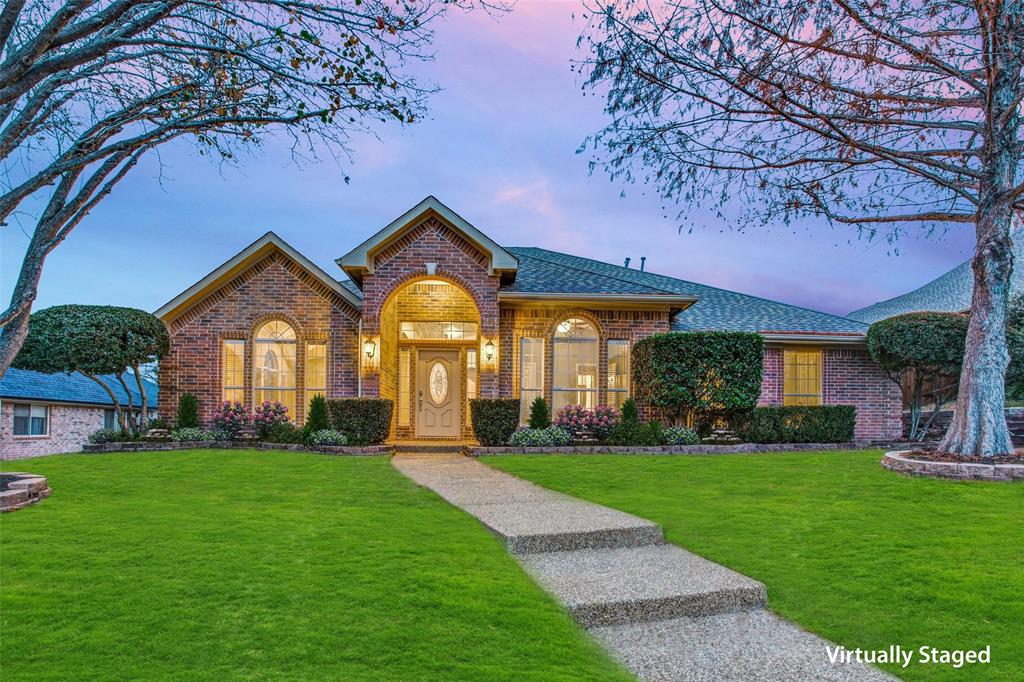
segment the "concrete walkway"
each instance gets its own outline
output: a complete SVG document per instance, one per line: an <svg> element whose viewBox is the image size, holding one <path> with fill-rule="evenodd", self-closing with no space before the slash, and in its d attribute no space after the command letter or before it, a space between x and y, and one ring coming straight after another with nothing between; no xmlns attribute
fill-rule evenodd
<svg viewBox="0 0 1024 682"><path fill-rule="evenodd" d="M539 584L556 597L581 625L640 678L646 680L836 680L892 680L876 669L853 663L831 665L825 647L835 645L807 632L765 610L766 590L761 583L665 542L661 527L651 521L546 489L462 456L402 453L394 455L392 464L405 475L470 514L497 536Z"/></svg>

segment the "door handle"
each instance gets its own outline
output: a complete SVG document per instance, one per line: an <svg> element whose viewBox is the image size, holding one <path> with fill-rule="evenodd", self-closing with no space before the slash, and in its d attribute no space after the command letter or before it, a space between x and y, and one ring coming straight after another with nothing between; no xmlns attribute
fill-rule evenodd
<svg viewBox="0 0 1024 682"><path fill-rule="evenodd" d="M419 391L418 394L418 410L422 411L423 401L423 391Z"/></svg>

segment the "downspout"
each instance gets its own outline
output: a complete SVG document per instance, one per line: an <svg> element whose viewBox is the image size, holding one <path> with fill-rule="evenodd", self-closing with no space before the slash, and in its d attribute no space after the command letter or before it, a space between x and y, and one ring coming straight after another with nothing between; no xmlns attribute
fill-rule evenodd
<svg viewBox="0 0 1024 682"><path fill-rule="evenodd" d="M362 398L362 382L363 374L361 356L361 346L363 342L362 335L363 337L362 329L363 330L361 315L358 323L357 354L357 397Z"/></svg>

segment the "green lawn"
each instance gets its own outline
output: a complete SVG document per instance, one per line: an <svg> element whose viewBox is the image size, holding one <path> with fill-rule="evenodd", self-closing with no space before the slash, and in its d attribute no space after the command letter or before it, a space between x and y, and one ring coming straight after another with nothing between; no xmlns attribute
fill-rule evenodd
<svg viewBox="0 0 1024 682"><path fill-rule="evenodd" d="M669 540L766 583L771 607L806 628L852 648L881 648L896 643L915 648L925 645L953 649L991 647L992 665L961 669L912 663L908 669L889 668L906 680L1024 679L1024 485L909 479L880 469L880 451L702 457L516 456L486 458L488 464L558 490L663 523Z"/></svg>
<svg viewBox="0 0 1024 682"><path fill-rule="evenodd" d="M58 456L2 464L5 470L26 470L48 476L55 494L37 506L0 517L0 662L4 680L171 679L379 679L383 680L514 679L628 679L475 521L398 474L385 458L343 458L300 453L240 451L193 452Z"/></svg>

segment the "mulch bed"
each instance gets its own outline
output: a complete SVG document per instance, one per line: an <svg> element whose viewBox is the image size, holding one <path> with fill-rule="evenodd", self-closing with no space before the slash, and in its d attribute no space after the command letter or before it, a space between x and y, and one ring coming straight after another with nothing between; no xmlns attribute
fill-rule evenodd
<svg viewBox="0 0 1024 682"><path fill-rule="evenodd" d="M1024 449L1018 449L1013 453L989 458L973 457L963 457L950 453L927 450L915 449L905 454L905 458L922 461L957 463L994 464L1024 464Z"/></svg>

